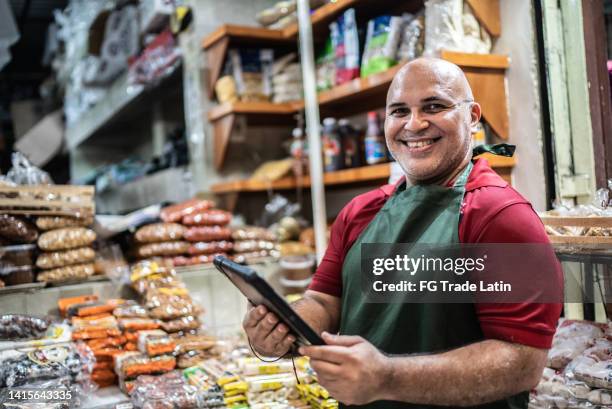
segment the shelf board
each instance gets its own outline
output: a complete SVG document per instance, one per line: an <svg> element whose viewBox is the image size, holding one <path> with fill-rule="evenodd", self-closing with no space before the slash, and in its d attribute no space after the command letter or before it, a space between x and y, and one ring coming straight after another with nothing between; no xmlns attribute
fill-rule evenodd
<svg viewBox="0 0 612 409"><path fill-rule="evenodd" d="M213 122L231 114L271 114L288 115L294 113L303 108L303 102L277 104L263 101L265 102L237 102L221 104L211 109L208 114L208 119Z"/></svg>
<svg viewBox="0 0 612 409"><path fill-rule="evenodd" d="M390 163L375 165L324 173L323 178L325 186L344 185L368 182L383 181L389 178L390 174ZM270 189L275 190L291 190L298 187L298 180L293 176L288 176L273 182L265 182L257 180L245 180L233 181L215 184L211 188L212 193L221 194L249 192L263 192ZM489 154L485 154L478 157L487 159L490 165L497 170L511 169L515 164L515 160L511 158L502 157ZM305 176L302 181L302 186L306 188L310 188L311 182L309 176Z"/></svg>

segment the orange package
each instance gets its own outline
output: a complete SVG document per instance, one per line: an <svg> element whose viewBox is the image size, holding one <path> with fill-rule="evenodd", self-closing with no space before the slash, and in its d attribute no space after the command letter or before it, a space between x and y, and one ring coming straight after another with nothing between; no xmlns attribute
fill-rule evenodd
<svg viewBox="0 0 612 409"><path fill-rule="evenodd" d="M174 369L176 365L176 359L173 357L168 357L164 356L163 359L156 360L156 359L149 360L145 362L139 363L132 363L125 365L123 369L125 376L130 377L146 374L152 374L157 373L168 372Z"/></svg>
<svg viewBox="0 0 612 409"><path fill-rule="evenodd" d="M126 332L125 335L127 341L129 342L136 343L138 339L138 331L134 331L136 332Z"/></svg>
<svg viewBox="0 0 612 409"><path fill-rule="evenodd" d="M101 329L93 330L86 329L82 330L76 331L72 333L72 340L83 340L103 338L113 337L117 337L121 335L121 331L117 329Z"/></svg>
<svg viewBox="0 0 612 409"><path fill-rule="evenodd" d="M100 387L104 387L112 385L116 382L117 378L116 374L112 370L108 369L103 369L101 370L92 372L91 377L92 381L96 383Z"/></svg>
<svg viewBox="0 0 612 409"><path fill-rule="evenodd" d="M117 354L123 352L123 350L119 348L103 348L101 349L93 350L93 353L96 359L108 360L105 358L111 358L111 359Z"/></svg>
<svg viewBox="0 0 612 409"><path fill-rule="evenodd" d="M112 304L106 303L102 304L94 304L80 307L76 314L80 317L95 315L106 313L112 313L112 312L116 306Z"/></svg>
<svg viewBox="0 0 612 409"><path fill-rule="evenodd" d="M66 313L69 307L72 305L98 301L98 297L95 295L87 295L83 296L79 296L75 297L63 298L58 300L58 308L62 316L66 316Z"/></svg>
<svg viewBox="0 0 612 409"><path fill-rule="evenodd" d="M137 344L134 342L129 342L124 345L124 350L127 351L137 351Z"/></svg>
<svg viewBox="0 0 612 409"><path fill-rule="evenodd" d="M153 330L160 328L160 322L156 320L143 318L124 318L118 320L119 325L123 330L128 331Z"/></svg>
<svg viewBox="0 0 612 409"><path fill-rule="evenodd" d="M102 361L98 361L94 364L93 369L94 372L106 369L112 370L113 368L113 361L111 360L104 360Z"/></svg>

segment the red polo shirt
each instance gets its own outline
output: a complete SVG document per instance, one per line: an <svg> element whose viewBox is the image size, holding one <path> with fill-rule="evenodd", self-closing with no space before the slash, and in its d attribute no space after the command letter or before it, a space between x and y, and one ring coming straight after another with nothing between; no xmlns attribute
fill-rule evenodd
<svg viewBox="0 0 612 409"><path fill-rule="evenodd" d="M550 243L539 218L528 202L496 173L489 166L485 159L477 159L468 179L459 222L459 238L461 243ZM395 189L395 185L387 185L356 197L340 212L331 229L330 241L325 255L314 276L309 289L338 297L342 295L342 267L345 256L361 233L382 207ZM561 309L561 304L540 304L532 303L510 304L487 304L481 303L476 305L477 314L485 337L523 344L540 348L550 348ZM562 285L563 281L560 269L553 278L551 285Z"/></svg>

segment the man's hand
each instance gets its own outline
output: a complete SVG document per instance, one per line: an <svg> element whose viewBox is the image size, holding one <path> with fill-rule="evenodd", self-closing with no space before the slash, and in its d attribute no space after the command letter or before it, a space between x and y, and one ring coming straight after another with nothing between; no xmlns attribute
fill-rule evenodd
<svg viewBox="0 0 612 409"><path fill-rule="evenodd" d="M327 389L334 398L347 405L359 405L382 399L380 393L389 369L388 358L379 351L370 343L361 337L357 336L344 336L334 335L324 332L322 336L327 345L323 346L304 346L299 349L300 353L311 358L310 364L316 372L320 384Z"/></svg>
<svg viewBox="0 0 612 409"><path fill-rule="evenodd" d="M266 307L262 305L255 307L249 303L248 310L243 322L243 326L253 348L259 353L265 356L272 357L279 357L285 355L295 341L295 337L289 334L289 328L285 325L279 322L278 317L273 313L268 311Z"/></svg>

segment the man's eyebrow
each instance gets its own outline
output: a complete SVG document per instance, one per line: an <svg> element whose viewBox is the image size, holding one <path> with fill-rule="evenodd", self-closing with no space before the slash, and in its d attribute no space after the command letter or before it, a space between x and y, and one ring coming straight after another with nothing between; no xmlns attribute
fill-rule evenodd
<svg viewBox="0 0 612 409"><path fill-rule="evenodd" d="M431 96L421 100L422 103L432 102L441 101L446 101L446 99L442 97L438 96Z"/></svg>
<svg viewBox="0 0 612 409"><path fill-rule="evenodd" d="M394 102L387 105L387 108L391 108L400 107L406 106L407 105L403 102Z"/></svg>

